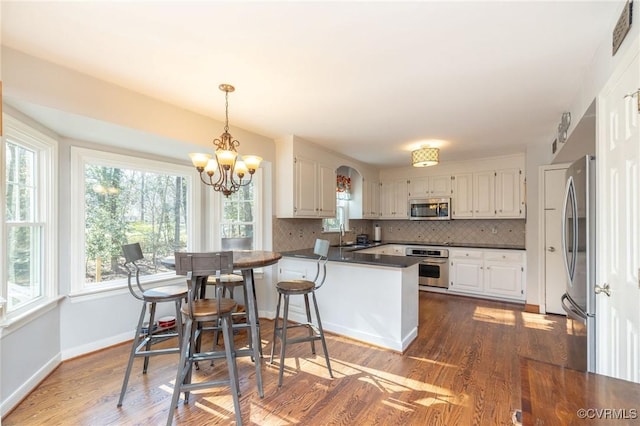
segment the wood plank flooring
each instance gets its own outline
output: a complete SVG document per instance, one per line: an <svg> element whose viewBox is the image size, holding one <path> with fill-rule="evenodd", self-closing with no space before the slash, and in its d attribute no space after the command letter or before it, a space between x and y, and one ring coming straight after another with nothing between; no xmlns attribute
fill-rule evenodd
<svg viewBox="0 0 640 426"><path fill-rule="evenodd" d="M564 364L566 360L566 320L560 316L525 313L523 306L433 293L420 292L420 317L418 338L402 355L327 333L327 342L335 379L329 378L319 343L316 356L311 355L309 344L290 346L287 355L283 388L277 388L277 360L271 366L268 361L273 321L261 320L265 358L263 362L264 398L259 398L255 384L255 368L248 358L239 359L242 419L244 424L265 425L303 424L308 425L511 425L511 411L521 408L520 356L555 364ZM123 407L116 407L130 346L125 344L63 363L16 408L2 420L2 425L161 425L166 423L178 355L153 357L147 375L141 375L142 358L136 360ZM212 425L233 423L233 406L228 387L194 392L186 406L179 402L174 424ZM198 374L227 374L222 360L214 366L202 365ZM247 341L244 334L239 334L237 342Z"/></svg>

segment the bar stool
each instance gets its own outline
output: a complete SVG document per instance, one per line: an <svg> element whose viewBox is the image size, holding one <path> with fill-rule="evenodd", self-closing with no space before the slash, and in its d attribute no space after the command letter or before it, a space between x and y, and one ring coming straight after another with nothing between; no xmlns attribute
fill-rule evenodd
<svg viewBox="0 0 640 426"><path fill-rule="evenodd" d="M128 272L128 289L135 298L142 301L142 307L137 326L117 407L121 407L129 380L133 362L136 357L144 357L143 374L147 372L150 356L179 353L182 340L182 325L180 309L181 301L187 297L188 290L186 285L176 285L156 287L146 290L141 286L139 278L140 270L136 262L144 258L139 242L122 246L125 261L124 265ZM173 302L175 306L176 317L175 332L154 333L154 327L156 303ZM164 349L152 349L152 345L173 337L178 337L177 346ZM143 333L143 324L148 302L150 306L150 318L147 332ZM132 283L132 277L134 269L137 288L135 290Z"/></svg>
<svg viewBox="0 0 640 426"><path fill-rule="evenodd" d="M326 264L328 260L329 241L317 239L315 243L314 254L318 255L316 276L312 281L306 280L291 280L278 282L276 288L279 294L274 325L270 362L272 365L277 336L281 341L278 388L282 386L286 345L310 341L312 353L315 354L315 341L320 339L330 377L333 378L325 339L315 294L315 290L319 289L324 283L326 276ZM289 299L290 295L304 295L307 323L293 324L288 324ZM307 327L309 336L287 339L287 329L295 327ZM312 323L308 294L312 295L317 321L317 326ZM282 297L284 297L283 325L278 327L278 319Z"/></svg>
<svg viewBox="0 0 640 426"><path fill-rule="evenodd" d="M201 288L205 286L210 276L215 276L216 284L220 284L220 276L233 272L233 251L200 253L191 253L175 252L176 273L182 275L186 274L190 287L188 293L188 303L183 306L181 310L186 319L185 331L171 405L167 422L168 426L172 425L175 409L181 392L185 393L184 404L188 403L190 391L226 385L230 386L234 405L235 419L238 425L242 424L239 399L239 383L232 331L232 321L231 316L237 305L233 299L222 298L222 286L216 285L216 299L197 298ZM218 359L225 357L229 375L229 379L192 383L193 364L200 361ZM197 344L198 338L198 328L202 322L219 322L222 329L224 342L224 352L200 352Z"/></svg>

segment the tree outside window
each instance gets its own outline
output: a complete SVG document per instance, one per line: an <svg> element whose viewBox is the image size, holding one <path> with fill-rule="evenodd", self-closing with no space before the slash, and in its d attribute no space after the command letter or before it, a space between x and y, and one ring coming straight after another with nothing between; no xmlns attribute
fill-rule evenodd
<svg viewBox="0 0 640 426"><path fill-rule="evenodd" d="M185 250L187 243L187 207L186 203L187 185L183 176L142 171L119 167L110 167L90 163L85 165L85 283L97 285L102 282L122 279L126 277L126 271L122 266L121 256L123 244L139 242L145 254L143 275L151 275L172 271L161 262L178 250Z"/></svg>

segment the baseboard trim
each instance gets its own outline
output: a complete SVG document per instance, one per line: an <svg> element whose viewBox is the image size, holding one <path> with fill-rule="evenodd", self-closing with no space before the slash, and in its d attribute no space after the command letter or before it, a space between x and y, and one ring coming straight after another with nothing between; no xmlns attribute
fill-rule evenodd
<svg viewBox="0 0 640 426"><path fill-rule="evenodd" d="M62 363L61 353L58 353L29 378L7 398L3 400L0 406L0 417L5 417L12 410L20 404L32 391L56 369Z"/></svg>
<svg viewBox="0 0 640 426"><path fill-rule="evenodd" d="M524 311L528 313L540 313L540 307L539 305L529 304L525 304Z"/></svg>

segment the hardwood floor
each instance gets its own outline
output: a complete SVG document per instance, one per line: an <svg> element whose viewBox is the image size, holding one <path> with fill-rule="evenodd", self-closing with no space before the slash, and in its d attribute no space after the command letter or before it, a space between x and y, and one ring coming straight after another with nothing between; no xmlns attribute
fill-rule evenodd
<svg viewBox="0 0 640 426"><path fill-rule="evenodd" d="M255 385L255 368L248 358L239 359L242 417L244 423L258 425L319 424L380 425L394 424L415 425L511 425L511 411L521 408L520 356L556 364L564 364L566 360L565 317L525 313L523 306L475 299L420 292L420 318L418 339L402 355L327 333L327 342L335 379L329 378L320 347L314 357L307 343L288 347L283 388L277 389L277 361L271 366L268 362L273 321L261 320L265 358L263 362L264 398L259 398ZM116 407L130 346L125 344L63 363L2 421L3 425L160 425L166 423L178 355L152 357L148 374L141 375L142 359L136 360L123 407ZM212 425L233 423L233 404L227 387L193 392L188 405L178 404L174 424ZM227 374L222 360L213 367L202 365L198 374ZM246 337L242 334L237 336L239 342Z"/></svg>

